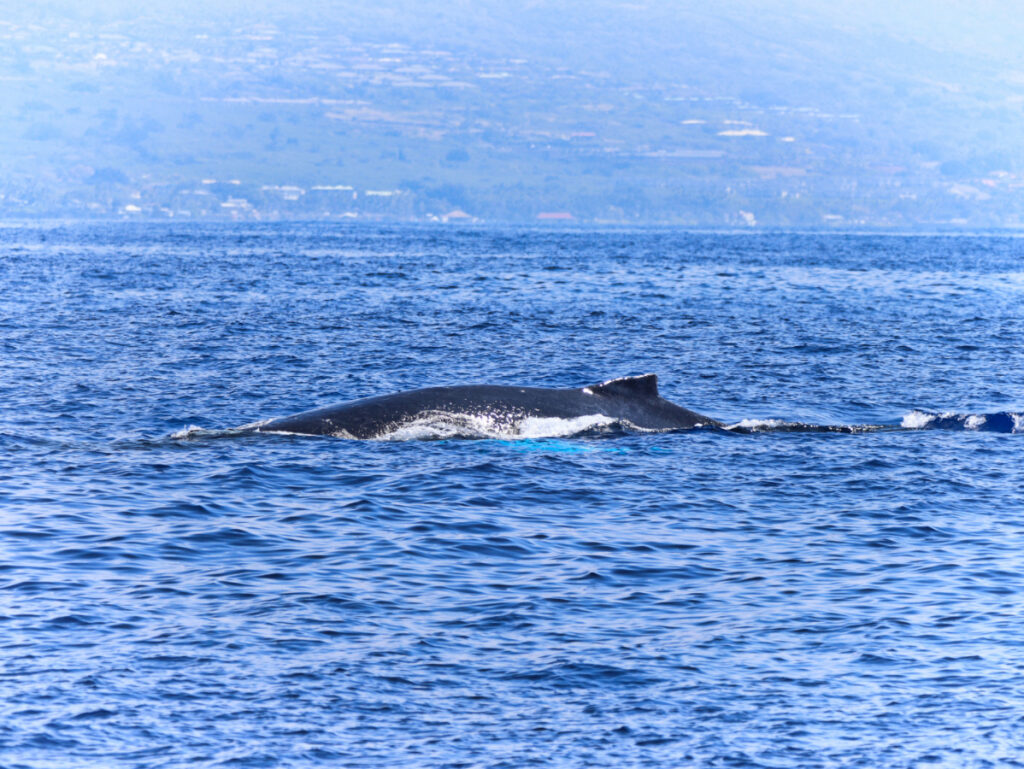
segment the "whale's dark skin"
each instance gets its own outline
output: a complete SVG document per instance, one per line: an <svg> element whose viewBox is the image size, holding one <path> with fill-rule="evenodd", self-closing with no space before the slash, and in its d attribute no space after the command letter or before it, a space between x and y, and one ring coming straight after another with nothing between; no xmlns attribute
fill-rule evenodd
<svg viewBox="0 0 1024 769"><path fill-rule="evenodd" d="M629 427L658 431L687 430L699 427L725 427L722 423L677 405L659 396L656 374L642 376L622 378L578 389L560 389L479 385L433 387L361 399L271 420L256 427L259 432L280 432L319 435L336 435L361 439L377 437L421 418L439 414L485 418L497 425L513 428L526 418L556 418L569 419L601 414Z"/></svg>

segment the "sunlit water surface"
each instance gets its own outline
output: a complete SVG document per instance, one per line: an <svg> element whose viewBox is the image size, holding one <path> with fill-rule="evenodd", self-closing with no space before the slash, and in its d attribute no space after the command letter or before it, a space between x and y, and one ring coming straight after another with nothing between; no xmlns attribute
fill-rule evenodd
<svg viewBox="0 0 1024 769"><path fill-rule="evenodd" d="M217 226L95 224L0 227L0 765L7 767L349 766L456 767L979 767L1019 765L1024 743L1024 436L1013 432L1024 409L1024 241L1005 237L701 234L654 230L575 231L246 224ZM663 396L731 423L872 424L887 428L850 435L801 432L541 435L523 439L367 441L275 435L230 435L217 430L348 399L431 385L482 382L571 388L645 371L659 374ZM985 415L999 415L1002 432L984 430Z"/></svg>

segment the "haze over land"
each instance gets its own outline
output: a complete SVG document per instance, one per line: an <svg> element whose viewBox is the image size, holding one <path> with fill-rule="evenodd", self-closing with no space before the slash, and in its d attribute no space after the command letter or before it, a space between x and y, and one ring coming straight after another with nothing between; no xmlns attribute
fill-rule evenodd
<svg viewBox="0 0 1024 769"><path fill-rule="evenodd" d="M770 2L673 3L669 2L422 2L387 0L377 5L314 2L295 9L276 2L106 3L101 9L67 1L0 7L0 217L309 218L666 223L700 226L1018 227L1024 225L1024 27L1009 3Z"/></svg>

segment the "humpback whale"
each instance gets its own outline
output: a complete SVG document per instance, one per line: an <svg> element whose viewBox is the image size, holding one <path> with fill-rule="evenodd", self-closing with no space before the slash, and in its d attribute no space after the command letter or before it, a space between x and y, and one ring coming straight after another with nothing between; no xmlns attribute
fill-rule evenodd
<svg viewBox="0 0 1024 769"><path fill-rule="evenodd" d="M486 385L440 386L364 398L274 419L247 427L258 432L291 433L335 436L362 439L381 437L421 420L474 421L502 434L520 434L522 426L532 419L556 419L571 420L592 417L594 426L617 426L622 429L660 432L724 427L723 423L687 409L659 396L656 374L648 374L614 379L581 388L563 389Z"/></svg>

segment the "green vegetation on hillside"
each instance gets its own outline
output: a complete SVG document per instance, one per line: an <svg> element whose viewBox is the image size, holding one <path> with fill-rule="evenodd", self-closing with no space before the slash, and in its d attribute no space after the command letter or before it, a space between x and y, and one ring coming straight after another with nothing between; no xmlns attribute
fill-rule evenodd
<svg viewBox="0 0 1024 769"><path fill-rule="evenodd" d="M372 9L314 2L296 16L268 2L252 10L226 2L215 16L188 5L84 9L53 1L0 18L0 215L190 218L377 218L504 221L661 222L701 226L1020 226L1022 221L1024 65L1007 59L1007 42L986 27L993 49L951 42L926 26L890 28L861 19L847 27L805 5L728 2L712 11L666 3L536 3L522 9L499 3L428 5L397 0Z"/></svg>

